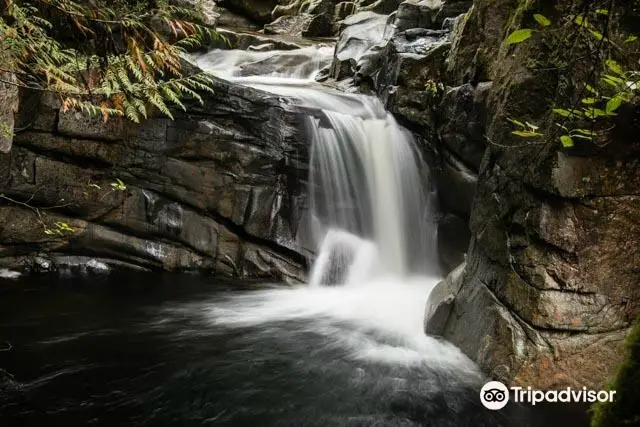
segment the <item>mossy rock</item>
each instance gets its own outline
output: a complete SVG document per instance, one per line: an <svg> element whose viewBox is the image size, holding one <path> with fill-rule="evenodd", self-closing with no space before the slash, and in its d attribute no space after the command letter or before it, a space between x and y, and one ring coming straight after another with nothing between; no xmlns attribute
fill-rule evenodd
<svg viewBox="0 0 640 427"><path fill-rule="evenodd" d="M615 400L610 403L599 403L593 406L592 412L593 416L592 421L592 427L629 426L635 426L640 425L640 388L637 387L640 382L640 314L627 339L627 355L625 360L619 368L616 378L608 389L616 391Z"/></svg>

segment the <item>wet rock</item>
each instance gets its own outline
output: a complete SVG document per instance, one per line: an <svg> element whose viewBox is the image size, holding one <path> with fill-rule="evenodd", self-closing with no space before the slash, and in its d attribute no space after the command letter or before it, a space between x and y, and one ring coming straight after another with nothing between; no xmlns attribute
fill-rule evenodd
<svg viewBox="0 0 640 427"><path fill-rule="evenodd" d="M279 2L278 0L218 0L217 4L233 12L246 17L258 23L268 23L271 19L272 12Z"/></svg>
<svg viewBox="0 0 640 427"><path fill-rule="evenodd" d="M445 213L438 221L438 251L440 262L443 267L444 271L451 271L458 265L464 261L465 254L468 248L471 236L468 222L460 216L450 213Z"/></svg>
<svg viewBox="0 0 640 427"><path fill-rule="evenodd" d="M443 28L446 21L449 19L455 18L459 16L468 12L473 4L473 0L445 0L441 7L438 11L434 18L433 23L434 28Z"/></svg>
<svg viewBox="0 0 640 427"><path fill-rule="evenodd" d="M323 13L318 15L313 16L309 22L306 25L301 34L306 37L327 37L331 35L333 30L333 22L330 13Z"/></svg>
<svg viewBox="0 0 640 427"><path fill-rule="evenodd" d="M437 126L437 112L440 102L442 87L438 84L444 71L444 62L450 45L442 40L439 33L430 32L424 36L419 36L415 38L407 37L406 32L397 35L393 38L393 42L388 45L386 55L383 56L384 64L376 82L378 92L384 99L386 94L388 109L403 121L416 127L424 129L424 133L433 141Z"/></svg>
<svg viewBox="0 0 640 427"><path fill-rule="evenodd" d="M393 28L389 25L387 16L378 14L371 12L360 12L346 18L341 25L341 33L336 45L334 59L331 74L334 78L338 80L345 77L350 77L350 73L355 71L355 66L365 54L370 53L371 49L377 46L380 52L383 50L379 49L384 46L393 33Z"/></svg>
<svg viewBox="0 0 640 427"><path fill-rule="evenodd" d="M292 16L281 16L271 23L264 26L264 30L266 34L278 34L301 35L313 18L313 16L309 14L299 14Z"/></svg>
<svg viewBox="0 0 640 427"><path fill-rule="evenodd" d="M320 15L324 14L332 16L334 11L335 5L333 0L312 0L303 4L301 12L305 12L314 15Z"/></svg>
<svg viewBox="0 0 640 427"><path fill-rule="evenodd" d="M334 22L340 21L353 14L356 12L356 2L344 1L336 4L334 11Z"/></svg>
<svg viewBox="0 0 640 427"><path fill-rule="evenodd" d="M206 107L192 106L189 113L180 115L173 121L163 118L152 118L140 125L123 122L89 128L90 121L81 115L61 114L56 124L59 133L21 132L10 156L0 157L0 173L7 178L0 184L0 191L18 200L29 200L41 207L64 205L63 211L49 210L41 221L48 227L55 227L56 222L68 224L74 231L51 237L43 232L43 226L33 212L19 205L0 205L0 267L22 271L80 270L97 272L109 268L135 268L151 270L216 272L242 277L258 271L244 262L266 266L260 277L270 272L274 280L303 276L303 269L298 244L298 223L303 212L308 153L299 113L271 95L250 88L219 81ZM268 255L250 260L242 255L242 245L252 245ZM127 187L117 191L111 184L120 179Z"/></svg>
<svg viewBox="0 0 640 427"><path fill-rule="evenodd" d="M456 268L442 281L437 284L430 292L426 305L424 323L425 333L430 335L441 336L444 331L455 303L455 300L461 288L464 274L465 264L463 263Z"/></svg>
<svg viewBox="0 0 640 427"><path fill-rule="evenodd" d="M491 83L487 82L474 87L468 84L447 90L443 97L442 103L438 111L440 125L438 129L438 135L440 140L446 148L454 153L468 165L478 172L487 145L486 138L486 124L488 112L487 104L487 97L491 87Z"/></svg>
<svg viewBox="0 0 640 427"><path fill-rule="evenodd" d="M295 16L300 10L302 4L302 0L293 0L287 2L283 4L277 4L272 11L272 19L276 19L283 16Z"/></svg>
<svg viewBox="0 0 640 427"><path fill-rule="evenodd" d="M229 48L243 50L249 50L261 47L263 50L265 45L270 45L275 50L291 50L300 49L310 43L293 37L285 37L287 34L277 35L266 35L250 32L223 30L225 29L218 29L218 32L228 40L228 45L221 43L213 47L224 49Z"/></svg>
<svg viewBox="0 0 640 427"><path fill-rule="evenodd" d="M375 0L370 4L366 5L360 5L358 8L359 11L368 11L373 12L379 14L387 15L392 13L396 11L402 0Z"/></svg>
<svg viewBox="0 0 640 427"><path fill-rule="evenodd" d="M215 24L218 29L222 28L245 29L259 30L260 25L243 16L234 13L224 8L216 7L211 14L212 18L215 22Z"/></svg>
<svg viewBox="0 0 640 427"><path fill-rule="evenodd" d="M254 245L244 245L242 277L276 279L291 284L297 284L305 282L305 276L303 272L305 268L303 264L299 261L293 261L287 258L262 247Z"/></svg>
<svg viewBox="0 0 640 427"><path fill-rule="evenodd" d="M395 21L395 24L399 31L416 28L437 28L434 25L436 16L442 6L442 1L438 0L424 0L420 1L414 0L406 0L399 5Z"/></svg>
<svg viewBox="0 0 640 427"><path fill-rule="evenodd" d="M478 177L476 173L470 169L448 152L445 151L441 153L441 161L434 175L436 179L438 188L445 189L439 193L441 202L447 211L456 213L468 219L471 212L471 205L475 194Z"/></svg>

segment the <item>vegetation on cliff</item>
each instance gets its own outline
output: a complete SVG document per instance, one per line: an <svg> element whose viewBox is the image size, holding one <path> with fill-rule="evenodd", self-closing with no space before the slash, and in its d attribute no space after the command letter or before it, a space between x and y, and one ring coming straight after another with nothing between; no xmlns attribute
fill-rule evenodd
<svg viewBox="0 0 640 427"><path fill-rule="evenodd" d="M592 426L597 427L622 426L631 426L640 424L640 410L637 403L640 402L640 390L637 385L640 384L640 315L636 321L635 325L627 339L626 347L627 351L625 362L619 368L616 378L609 388L616 391L616 399L612 402L600 403L595 406L593 411Z"/></svg>
<svg viewBox="0 0 640 427"><path fill-rule="evenodd" d="M66 0L0 0L0 38L1 76L16 76L11 79L2 78L3 83L29 89L52 92L60 96L64 110L76 109L93 114L100 114L106 119L112 116L120 116L138 122L157 109L171 118L169 103L185 110L183 100L189 97L202 101L199 92L210 91L211 82L208 76L200 72L191 72L185 67L181 57L187 51L201 46L217 36L215 30L202 24L202 18L197 8L179 7L166 0L90 0L86 1Z"/></svg>
<svg viewBox="0 0 640 427"><path fill-rule="evenodd" d="M505 41L507 46L523 43L533 37L537 37L537 45L545 48L529 56L527 66L532 70L553 71L557 77L557 90L552 105L552 119L547 127L516 119L510 119L515 127L512 133L523 138L543 138L551 135L558 138L564 148L571 148L580 142L587 141L598 146L606 146L611 140L611 131L616 125L616 118L623 107L637 104L640 86L640 70L638 60L640 56L640 40L637 34L640 6L637 1L623 2L615 0L585 1L576 0L561 4L550 5L546 2L525 1L522 13L522 25L510 33Z"/></svg>

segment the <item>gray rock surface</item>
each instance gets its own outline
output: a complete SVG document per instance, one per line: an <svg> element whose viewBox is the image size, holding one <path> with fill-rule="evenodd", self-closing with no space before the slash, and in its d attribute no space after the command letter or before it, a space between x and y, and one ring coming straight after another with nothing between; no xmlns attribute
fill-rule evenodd
<svg viewBox="0 0 640 427"><path fill-rule="evenodd" d="M277 18L272 22L264 26L264 30L266 34L278 34L301 35L303 31L309 24L313 17L311 14L299 14L297 15L284 15Z"/></svg>
<svg viewBox="0 0 640 427"><path fill-rule="evenodd" d="M442 281L437 284L431 291L428 298L425 309L424 327L426 333L430 335L441 336L444 331L455 303L455 300L461 288L464 276L465 264L463 263L456 268Z"/></svg>
<svg viewBox="0 0 640 427"><path fill-rule="evenodd" d="M56 133L34 129L19 133L10 155L0 155L0 192L17 201L28 201L33 208L7 202L0 205L0 268L18 268L47 264L46 271L64 266L83 264L87 270L97 272L100 265L174 271L208 271L226 275L296 281L304 277L305 252L298 242L298 224L306 208L307 146L300 125L300 116L272 96L259 91L219 81L205 107L194 106L174 122L160 117L151 119L140 126L114 119L99 124L79 113L55 113ZM29 100L34 111L46 111L54 106L49 99ZM57 228L56 223L67 223L73 230L50 236L45 230ZM117 189L112 185L119 179L126 185L125 189Z"/></svg>
<svg viewBox="0 0 640 427"><path fill-rule="evenodd" d="M403 31L407 29L418 28L436 28L435 23L436 16L442 7L442 0L424 0L420 1L414 0L406 0L399 5L395 21L395 24L399 31Z"/></svg>
<svg viewBox="0 0 640 427"><path fill-rule="evenodd" d="M450 213L444 213L438 221L438 230L437 234L438 240L438 252L441 264L445 271L451 271L463 261L468 248L471 236L468 221L457 215Z"/></svg>
<svg viewBox="0 0 640 427"><path fill-rule="evenodd" d="M217 4L239 15L244 16L257 23L267 23L271 21L272 17L272 12L279 2L279 0L218 0Z"/></svg>
<svg viewBox="0 0 640 427"><path fill-rule="evenodd" d="M501 49L508 25L520 25L512 20L519 4L516 0L476 0L472 10L457 23L444 79L455 87L445 92L438 134L442 147L467 166L478 169L477 187L470 213L471 238L462 285L442 335L479 363L485 372L498 380L545 389L571 386L598 389L604 387L622 357L623 340L639 309L640 293L639 203L640 199L640 147L636 139L624 136L638 133L638 109L621 112L612 131L609 147L562 151L554 137L529 143L514 135L507 117L525 117L533 123L551 123L547 101L562 82L545 70L531 70L525 66L532 56L549 54L533 40L512 50Z"/></svg>

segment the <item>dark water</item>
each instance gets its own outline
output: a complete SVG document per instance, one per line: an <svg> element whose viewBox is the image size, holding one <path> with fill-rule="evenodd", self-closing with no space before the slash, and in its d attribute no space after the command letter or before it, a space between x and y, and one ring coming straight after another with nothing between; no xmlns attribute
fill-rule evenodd
<svg viewBox="0 0 640 427"><path fill-rule="evenodd" d="M534 410L510 404L499 412L484 409L478 400L479 380L464 373L434 367L397 364L354 359L347 350L327 343L327 335L317 332L312 319L273 321L251 326L218 326L207 321L208 310L238 295L251 295L258 284L237 284L190 276L150 275L131 275L97 279L54 280L43 278L0 283L0 349L12 345L10 350L0 352L0 389L0 426L65 426L88 425L111 426L349 426L586 426L584 411L555 405ZM348 332L350 325L339 325L335 333Z"/></svg>

